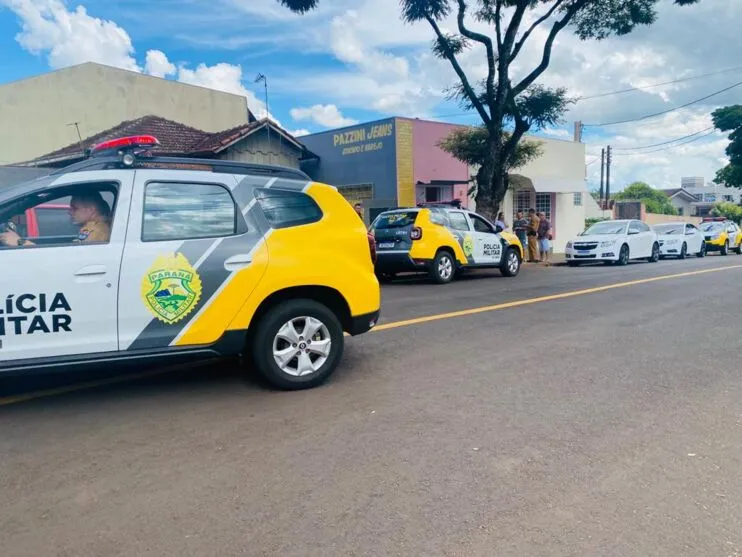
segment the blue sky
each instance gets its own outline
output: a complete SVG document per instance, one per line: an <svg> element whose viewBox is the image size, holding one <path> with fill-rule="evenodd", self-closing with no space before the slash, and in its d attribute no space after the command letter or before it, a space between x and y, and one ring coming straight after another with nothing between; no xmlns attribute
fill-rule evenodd
<svg viewBox="0 0 742 557"><path fill-rule="evenodd" d="M398 18L398 0L322 0L320 11L299 17L281 8L276 0L0 0L0 84L90 60L245 95L254 113L264 112L262 85L253 82L258 71L268 75L270 114L289 130L302 134L394 115L433 118L474 124L478 120L445 98L444 89L456 81L449 65L430 55L431 30L425 25L406 26ZM589 96L632 87L639 87L741 66L737 54L742 46L736 25L742 18L742 3L737 0L704 0L696 7L678 9L667 0L662 6L658 23L621 39L584 43L567 33L560 35L544 84L567 87L574 96ZM616 126L585 128L589 163L609 141L617 149L613 175L618 187L639 179L661 188L678 186L681 176L698 175L710 180L723 163L726 138L714 133L687 145L671 144L672 150L635 149L687 136L710 126L709 113L717 106L742 102L742 88L657 118ZM569 140L575 118L590 124L613 122L668 110L742 80L741 69L712 76L634 92L582 101L571 109L563 126L540 133ZM535 32L532 46L523 50L520 72L536 65L545 33ZM483 76L483 53L474 49L460 57L466 71L477 78ZM589 165L588 187L596 187L600 164ZM453 29L456 23L446 20L442 27Z"/></svg>

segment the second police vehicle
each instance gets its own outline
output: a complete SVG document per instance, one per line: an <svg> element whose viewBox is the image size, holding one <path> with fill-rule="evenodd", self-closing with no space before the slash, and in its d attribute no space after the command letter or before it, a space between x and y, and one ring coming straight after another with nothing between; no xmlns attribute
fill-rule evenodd
<svg viewBox="0 0 742 557"><path fill-rule="evenodd" d="M457 273L472 269L496 268L506 277L517 276L524 256L523 248L516 235L502 231L482 216L452 204L432 204L411 208L403 208L386 211L378 215L370 227L376 239L377 254L376 271L381 280L389 280L397 274L406 272L425 273L435 282L441 284L451 282Z"/></svg>
<svg viewBox="0 0 742 557"><path fill-rule="evenodd" d="M316 386L329 377L341 362L345 334L358 335L375 327L380 311L380 289L373 262L375 245L351 206L334 187L313 182L300 170L227 161L158 157L155 149L159 142L150 135L115 139L96 146L90 158L37 179L0 190L0 266L6 271L0 303L0 375L90 367L103 373L115 365L187 361L218 356L241 356L278 388L297 389ZM40 225L35 220L44 210L57 210L67 207L73 228Z"/></svg>

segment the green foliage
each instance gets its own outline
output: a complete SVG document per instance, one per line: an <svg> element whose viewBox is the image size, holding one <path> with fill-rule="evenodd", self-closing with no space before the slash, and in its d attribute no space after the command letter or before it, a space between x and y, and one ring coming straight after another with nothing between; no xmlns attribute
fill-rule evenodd
<svg viewBox="0 0 742 557"><path fill-rule="evenodd" d="M484 126L464 127L456 129L438 143L439 147L459 160L470 165L479 165L483 166L491 164L492 154L489 130ZM522 141L507 162L508 170L519 168L542 155L543 151L540 142L532 141ZM504 133L503 137L506 141L510 134Z"/></svg>
<svg viewBox="0 0 742 557"><path fill-rule="evenodd" d="M658 214L677 215L677 210L671 203L670 198L663 192L654 188L643 182L636 182L626 187L622 192L617 193L614 197L617 201L640 201L645 204L647 212Z"/></svg>
<svg viewBox="0 0 742 557"><path fill-rule="evenodd" d="M742 207L730 202L720 202L715 204L711 211L711 216L721 216L730 219L738 224L742 225Z"/></svg>
<svg viewBox="0 0 742 557"><path fill-rule="evenodd" d="M714 180L717 183L732 187L742 188L742 105L735 105L715 110L712 114L713 124L719 131L726 132L731 132L729 136L730 143L725 151L730 160L729 164L718 171Z"/></svg>
<svg viewBox="0 0 742 557"><path fill-rule="evenodd" d="M319 4L319 0L278 0L279 3L293 12L302 14L310 11L317 8Z"/></svg>

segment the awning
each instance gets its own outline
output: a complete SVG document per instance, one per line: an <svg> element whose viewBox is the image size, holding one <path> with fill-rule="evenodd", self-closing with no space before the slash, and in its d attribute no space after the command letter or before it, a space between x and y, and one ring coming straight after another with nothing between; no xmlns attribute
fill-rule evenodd
<svg viewBox="0 0 742 557"><path fill-rule="evenodd" d="M587 191L583 180L570 179L550 177L529 176L533 184L535 191L539 193L583 193Z"/></svg>

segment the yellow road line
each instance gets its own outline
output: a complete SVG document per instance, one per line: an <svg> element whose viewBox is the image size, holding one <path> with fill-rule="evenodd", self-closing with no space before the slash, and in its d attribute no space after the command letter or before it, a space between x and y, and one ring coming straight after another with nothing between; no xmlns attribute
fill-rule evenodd
<svg viewBox="0 0 742 557"><path fill-rule="evenodd" d="M371 332L377 332L435 321L473 315L477 314L567 298L632 286L672 279L742 268L742 265L732 265L723 267L665 275L613 284L551 295L486 306L427 316L377 325Z"/></svg>
<svg viewBox="0 0 742 557"><path fill-rule="evenodd" d="M742 265L730 265L722 267L658 276L562 293L486 306L427 316L377 325L371 332L378 332L436 321L473 315L505 309L579 296L621 288L661 281L737 269L742 269ZM184 366L171 366L171 367L130 375L90 381L62 387L12 396L0 399L0 407L44 397L59 395L82 390L166 374L176 369L182 369Z"/></svg>

